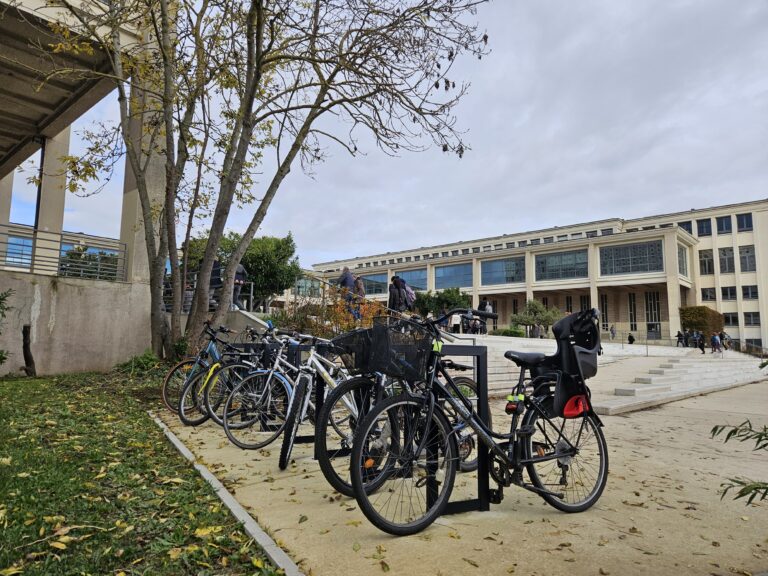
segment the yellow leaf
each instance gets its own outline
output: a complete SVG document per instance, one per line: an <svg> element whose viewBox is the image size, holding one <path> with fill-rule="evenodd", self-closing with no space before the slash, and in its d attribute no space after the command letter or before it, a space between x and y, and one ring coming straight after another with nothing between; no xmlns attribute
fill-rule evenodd
<svg viewBox="0 0 768 576"><path fill-rule="evenodd" d="M60 550L65 550L67 547L65 543L58 541L52 541L48 543L50 546Z"/></svg>
<svg viewBox="0 0 768 576"><path fill-rule="evenodd" d="M11 567L1 570L0 571L0 576L11 576L15 575L20 574L24 571L21 567L17 567L13 566L15 567Z"/></svg>
<svg viewBox="0 0 768 576"><path fill-rule="evenodd" d="M195 530L194 535L201 538L205 538L213 534L219 533L223 530L223 526L212 526L208 527L202 527Z"/></svg>
<svg viewBox="0 0 768 576"><path fill-rule="evenodd" d="M12 457L2 457L4 458L0 458L0 465L7 465L5 466L11 465L12 459Z"/></svg>
<svg viewBox="0 0 768 576"><path fill-rule="evenodd" d="M171 560L175 560L179 558L182 553L182 549L180 548L173 548L167 552Z"/></svg>
<svg viewBox="0 0 768 576"><path fill-rule="evenodd" d="M62 543L67 544L75 540L73 537L69 536L62 536L57 540Z"/></svg>
<svg viewBox="0 0 768 576"><path fill-rule="evenodd" d="M105 467L101 467L100 471L94 478L94 479L98 479L102 478L106 476L106 469Z"/></svg>
<svg viewBox="0 0 768 576"><path fill-rule="evenodd" d="M22 472L24 473L19 473L18 472L17 477L22 478L26 478L30 476L31 475L27 472Z"/></svg>
<svg viewBox="0 0 768 576"><path fill-rule="evenodd" d="M351 520L346 522L346 525L353 526L357 527L358 526L362 523L361 522L360 520Z"/></svg>
<svg viewBox="0 0 768 576"><path fill-rule="evenodd" d="M264 564L262 559L258 558L253 558L252 561L253 566L260 569L264 567Z"/></svg>

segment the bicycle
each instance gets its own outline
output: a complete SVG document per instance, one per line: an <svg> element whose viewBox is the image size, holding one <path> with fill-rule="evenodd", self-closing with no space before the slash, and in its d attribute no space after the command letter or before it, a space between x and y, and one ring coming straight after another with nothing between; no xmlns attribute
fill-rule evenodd
<svg viewBox="0 0 768 576"><path fill-rule="evenodd" d="M586 379L596 375L600 341L596 320L600 314L595 309L566 316L552 327L558 346L554 355L508 351L504 356L521 367L520 377L510 396L506 412L512 416L509 434L494 433L480 417L440 362L442 343L436 326L444 317L416 322L402 320L374 325L373 366L387 373L404 366L421 374L426 385L420 389L383 400L368 413L358 427L353 444L350 467L354 495L364 515L378 528L393 535L415 534L430 525L447 506L454 483L459 457L455 431L441 405L446 401L490 453L490 474L499 487L490 494L496 504L503 498L503 488L513 484L540 495L547 503L564 512L582 512L596 503L606 486L608 470L607 448L600 420L592 409ZM492 319L497 315L472 309L471 314ZM377 470L376 489L371 489L371 469ZM445 316L466 311L462 309L449 311ZM524 480L523 471L527 472L530 482Z"/></svg>
<svg viewBox="0 0 768 576"><path fill-rule="evenodd" d="M219 345L226 350L228 343L218 338L218 333L232 333L226 327L222 326L213 331L208 322L205 322L205 332L209 339L208 343L195 357L185 358L172 367L163 379L161 391L162 398L166 408L174 413L178 413L179 403L183 389L192 377L203 371L207 372L210 366L209 358L215 362L221 359L222 355L219 349Z"/></svg>

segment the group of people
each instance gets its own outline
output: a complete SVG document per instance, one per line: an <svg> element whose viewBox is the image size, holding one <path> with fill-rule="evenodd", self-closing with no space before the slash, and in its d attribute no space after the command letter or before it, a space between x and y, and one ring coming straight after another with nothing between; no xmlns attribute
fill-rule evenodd
<svg viewBox="0 0 768 576"><path fill-rule="evenodd" d="M677 347L691 347L698 348L703 355L705 353L706 337L705 333L702 331L688 329L677 332ZM731 338L723 331L718 332L713 332L710 336L709 340L712 353L719 352L730 349L731 345Z"/></svg>
<svg viewBox="0 0 768 576"><path fill-rule="evenodd" d="M343 292L348 312L352 315L355 320L360 320L362 316L360 308L366 294L364 284L361 276L352 274L348 267L345 266L342 271L337 283Z"/></svg>

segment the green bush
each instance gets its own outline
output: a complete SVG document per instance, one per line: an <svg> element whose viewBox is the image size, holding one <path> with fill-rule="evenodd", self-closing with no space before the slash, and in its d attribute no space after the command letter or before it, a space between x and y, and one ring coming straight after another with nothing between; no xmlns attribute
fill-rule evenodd
<svg viewBox="0 0 768 576"><path fill-rule="evenodd" d="M680 320L683 329L689 329L698 330L708 335L721 332L724 326L724 319L723 315L706 306L690 306L680 308Z"/></svg>
<svg viewBox="0 0 768 576"><path fill-rule="evenodd" d="M525 329L517 325L508 328L492 330L489 334L493 335L511 337L525 337Z"/></svg>
<svg viewBox="0 0 768 576"><path fill-rule="evenodd" d="M134 357L123 363L118 365L115 369L119 372L127 374L133 377L142 377L155 371L162 366L162 362L149 349L142 354Z"/></svg>

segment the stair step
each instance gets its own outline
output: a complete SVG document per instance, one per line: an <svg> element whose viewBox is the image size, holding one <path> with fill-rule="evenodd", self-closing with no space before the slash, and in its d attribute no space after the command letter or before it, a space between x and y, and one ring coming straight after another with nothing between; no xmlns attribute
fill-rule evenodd
<svg viewBox="0 0 768 576"><path fill-rule="evenodd" d="M629 387L616 388L614 392L615 396L635 396L665 392L669 392L673 389L671 385L656 385L648 384L648 385Z"/></svg>

